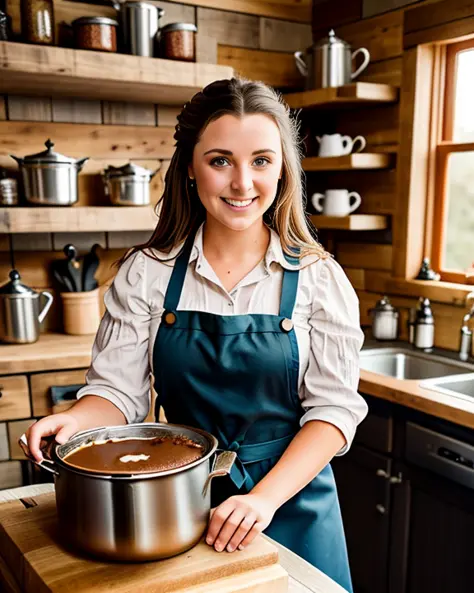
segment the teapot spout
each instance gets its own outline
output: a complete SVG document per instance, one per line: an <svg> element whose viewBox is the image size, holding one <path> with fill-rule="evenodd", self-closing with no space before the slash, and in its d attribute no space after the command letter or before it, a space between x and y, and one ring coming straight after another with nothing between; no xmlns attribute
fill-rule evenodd
<svg viewBox="0 0 474 593"><path fill-rule="evenodd" d="M79 173L82 169L85 163L91 157L86 157L76 161L77 172L78 171Z"/></svg>
<svg viewBox="0 0 474 593"><path fill-rule="evenodd" d="M24 159L20 157L16 157L16 156L10 154L9 156L17 162L19 166L22 166L24 162Z"/></svg>

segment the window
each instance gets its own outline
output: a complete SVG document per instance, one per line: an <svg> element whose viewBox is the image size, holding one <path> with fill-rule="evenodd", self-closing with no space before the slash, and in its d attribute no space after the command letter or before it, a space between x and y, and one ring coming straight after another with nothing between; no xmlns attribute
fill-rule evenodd
<svg viewBox="0 0 474 593"><path fill-rule="evenodd" d="M434 222L432 231L432 267L440 272L442 280L464 283L466 279L466 272L474 264L474 39L462 42L447 46L446 51L444 85L444 109L436 151L436 177L434 211Z"/></svg>

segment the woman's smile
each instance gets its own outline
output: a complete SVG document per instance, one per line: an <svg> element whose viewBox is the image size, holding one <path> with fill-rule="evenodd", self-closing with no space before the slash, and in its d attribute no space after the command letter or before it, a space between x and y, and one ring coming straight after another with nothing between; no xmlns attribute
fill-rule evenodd
<svg viewBox="0 0 474 593"><path fill-rule="evenodd" d="M254 198L246 199L245 200L229 198L220 198L232 209L238 211L246 210L258 199L258 195Z"/></svg>

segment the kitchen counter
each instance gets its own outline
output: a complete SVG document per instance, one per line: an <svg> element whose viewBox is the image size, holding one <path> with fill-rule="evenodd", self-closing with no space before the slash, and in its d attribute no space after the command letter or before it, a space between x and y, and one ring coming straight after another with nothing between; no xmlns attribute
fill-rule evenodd
<svg viewBox="0 0 474 593"><path fill-rule="evenodd" d="M289 584L288 593L343 593L346 591L317 569L289 550L268 537L267 539L278 548L279 553L280 563L287 572L289 576ZM50 492L54 490L54 484L41 484L0 491L0 503L21 498L29 497ZM14 583L14 580L5 563L2 559L0 554L0 590L4 590L2 585L6 587L6 593L21 593L19 589L12 586L8 588L7 583Z"/></svg>

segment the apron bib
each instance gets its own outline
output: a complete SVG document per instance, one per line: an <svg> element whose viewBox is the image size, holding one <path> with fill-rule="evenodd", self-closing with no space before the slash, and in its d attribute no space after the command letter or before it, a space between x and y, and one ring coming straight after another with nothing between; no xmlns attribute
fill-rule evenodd
<svg viewBox="0 0 474 593"><path fill-rule="evenodd" d="M188 240L182 253L177 258L165 296L164 311L153 349L153 367L157 396L156 407L157 422L160 405L164 409L168 422L204 429L217 437L221 449L235 451L237 455L230 477L222 477L212 483L211 500L213 508L232 495L248 493L276 463L300 428L299 422L303 412L298 394L298 379L299 361L297 340L291 319L298 286L298 271L284 270L279 315L255 314L225 316L204 312L179 310L178 306L193 242ZM265 533L308 561L348 590L352 591L345 539L334 477L329 463L313 481L278 509Z"/></svg>

